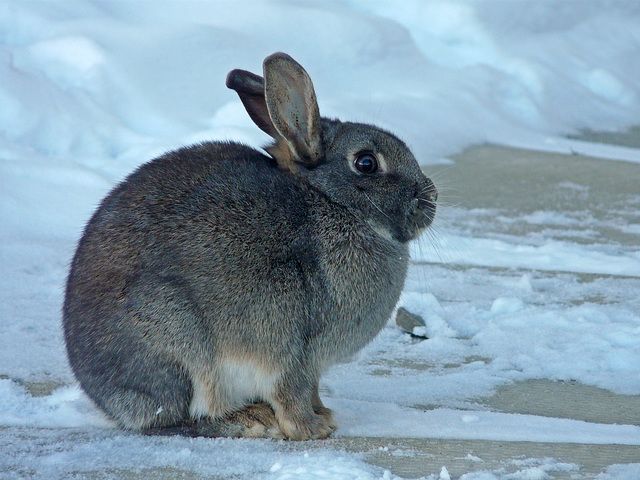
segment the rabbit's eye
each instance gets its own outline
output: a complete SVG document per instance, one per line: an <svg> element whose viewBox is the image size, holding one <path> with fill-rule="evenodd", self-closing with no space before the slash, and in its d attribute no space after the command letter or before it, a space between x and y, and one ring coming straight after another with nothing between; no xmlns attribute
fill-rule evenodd
<svg viewBox="0 0 640 480"><path fill-rule="evenodd" d="M360 153L356 158L354 163L355 167L360 173L369 174L375 173L378 169L378 160L373 154L369 153Z"/></svg>

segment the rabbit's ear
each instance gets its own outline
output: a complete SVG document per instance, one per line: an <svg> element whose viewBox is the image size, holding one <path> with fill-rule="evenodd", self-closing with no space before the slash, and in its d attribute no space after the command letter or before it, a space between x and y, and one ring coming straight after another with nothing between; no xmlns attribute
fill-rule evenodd
<svg viewBox="0 0 640 480"><path fill-rule="evenodd" d="M271 55L264 60L265 98L269 115L274 126L286 142L290 155L290 160L275 158L280 163L284 163L283 167L291 169L291 165L285 165L291 161L309 166L313 166L322 157L321 146L321 132L319 111L312 81L303 67L287 54L279 52ZM280 151L282 146L276 145Z"/></svg>
<svg viewBox="0 0 640 480"><path fill-rule="evenodd" d="M274 126L269 115L265 100L264 85L264 79L257 75L247 71L238 69L234 69L227 75L226 82L227 87L237 92L246 110L250 117L258 127L266 133L275 138L279 137L279 133Z"/></svg>

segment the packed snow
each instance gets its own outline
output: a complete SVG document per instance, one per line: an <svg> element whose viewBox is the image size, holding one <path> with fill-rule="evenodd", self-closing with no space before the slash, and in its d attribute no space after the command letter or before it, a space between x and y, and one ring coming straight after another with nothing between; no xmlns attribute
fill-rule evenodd
<svg viewBox="0 0 640 480"><path fill-rule="evenodd" d="M487 1L461 0L388 2L335 0L319 3L289 0L187 1L130 2L113 0L0 1L0 404L0 476L55 479L89 472L175 468L218 477L281 479L387 479L400 478L364 462L363 457L327 448L290 448L281 442L216 439L148 438L119 432L93 406L76 385L66 361L59 317L67 269L83 227L101 198L134 168L166 150L204 140L232 139L260 147L269 139L251 122L237 96L224 85L225 75L235 67L260 72L264 56L282 50L296 58L313 77L322 115L379 124L405 139L429 174L451 167L450 157L475 144L489 143L639 163L640 149L571 139L584 130L624 130L640 121L640 53L640 5L635 1ZM401 304L425 318L428 341L414 340L390 323L370 345L353 358L332 368L322 380L323 397L337 415L341 436L434 438L640 444L640 427L492 412L474 403L503 384L530 379L573 380L621 394L640 395L640 226L611 217L594 217L588 212L542 211L515 213L447 202L446 189L441 189L443 205L433 230L413 246L413 262ZM529 459L513 466L511 473L484 471L463 475L464 480L544 478L551 472L571 472L577 467L549 459ZM609 466L602 480L640 479L640 465ZM525 225L537 233L532 236L493 230L488 217L503 225ZM37 398L24 387L34 383L60 385L53 393ZM601 241L590 225L624 234L625 242ZM446 466L425 478L451 478ZM640 187L634 202L623 213L640 206ZM565 189L580 192L583 186L567 183Z"/></svg>

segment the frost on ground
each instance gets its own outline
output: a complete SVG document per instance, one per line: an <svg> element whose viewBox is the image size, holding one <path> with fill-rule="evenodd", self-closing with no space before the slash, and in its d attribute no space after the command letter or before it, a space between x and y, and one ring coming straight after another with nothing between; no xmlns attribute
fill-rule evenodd
<svg viewBox="0 0 640 480"><path fill-rule="evenodd" d="M257 478L397 478L356 456L324 447L308 448L275 442L140 437L115 430L76 388L65 358L60 326L60 309L67 267L85 222L106 191L141 163L170 148L208 139L232 139L258 146L268 140L251 122L237 98L224 85L225 74L234 67L257 71L265 55L283 49L300 61L314 78L323 115L378 123L405 138L440 189L444 204L433 230L414 246L412 267L401 304L425 317L428 340L420 342L390 326L358 356L332 369L324 378L323 395L339 416L339 435L640 444L640 428L491 412L475 403L499 386L528 379L573 380L621 394L640 395L640 191L629 186L640 158L638 148L597 145L564 137L584 129L621 130L640 122L640 63L628 60L640 57L640 8L636 1L544 2L407 1L402 3L337 1L319 5L276 1L165 2L151 9L146 2L6 0L0 3L0 424L0 476L47 478L132 472L162 475L174 468L205 476ZM460 164L445 158L482 142L619 159L595 178L561 178L552 189L527 189L517 172L533 168L529 159L513 171L498 167L473 191L459 191ZM463 479L543 478L575 467L550 459L527 460L495 471L468 472ZM640 477L638 465L612 465L598 479L619 480ZM26 387L35 383L63 386L50 395L35 397ZM584 170L586 158L570 157L576 173ZM425 478L447 478L446 465ZM499 184L506 185L502 196L486 194Z"/></svg>

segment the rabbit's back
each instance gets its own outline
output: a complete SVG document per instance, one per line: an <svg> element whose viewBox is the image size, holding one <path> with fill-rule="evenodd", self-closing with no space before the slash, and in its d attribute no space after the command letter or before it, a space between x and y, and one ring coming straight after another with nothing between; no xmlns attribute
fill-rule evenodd
<svg viewBox="0 0 640 480"><path fill-rule="evenodd" d="M235 295L240 304L242 296L257 288L268 289L266 282L256 285L245 285L238 277L251 276L252 271L271 265L276 268L282 258L295 248L292 233L303 243L309 236L304 221L306 207L299 188L292 179L283 175L269 158L248 147L236 144L207 143L172 152L142 166L107 196L88 224L75 256L69 278L66 310L69 324L78 302L102 303L102 310L127 304L149 302L148 293L139 292L134 288L143 276L148 283L152 277L193 289L189 296L194 306L201 308L218 300L224 295L228 304Z"/></svg>

